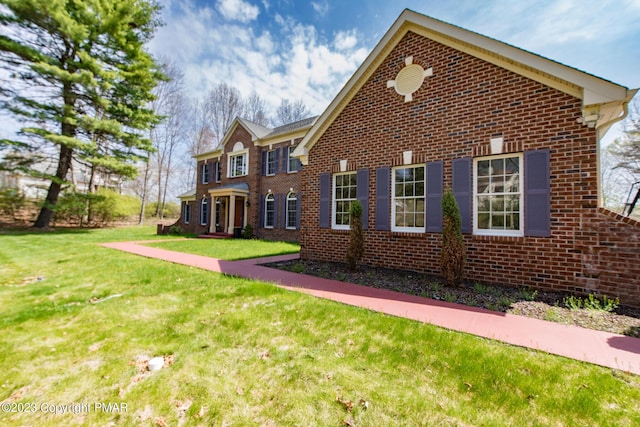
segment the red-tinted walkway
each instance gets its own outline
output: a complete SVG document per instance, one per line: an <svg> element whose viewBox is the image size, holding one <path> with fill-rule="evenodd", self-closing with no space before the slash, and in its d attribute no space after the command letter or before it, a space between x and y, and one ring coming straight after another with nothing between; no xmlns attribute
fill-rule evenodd
<svg viewBox="0 0 640 427"><path fill-rule="evenodd" d="M411 319L512 344L634 373L640 375L640 339L497 312L374 288L290 272L262 266L258 264L281 260L297 259L299 255L290 255L240 261L227 261L144 246L134 242L105 243L104 246L139 255L191 266L211 271L269 282L288 289L307 293L316 296L397 316Z"/></svg>

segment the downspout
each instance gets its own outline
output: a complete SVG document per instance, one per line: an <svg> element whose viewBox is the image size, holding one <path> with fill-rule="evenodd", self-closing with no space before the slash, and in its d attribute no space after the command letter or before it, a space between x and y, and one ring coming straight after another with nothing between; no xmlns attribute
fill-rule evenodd
<svg viewBox="0 0 640 427"><path fill-rule="evenodd" d="M597 173L597 183L598 207L603 207L602 179L601 166L601 140L609 129L616 123L623 120L627 117L629 112L628 105L637 93L639 89L631 89L627 91L627 95L621 102L622 110L621 114L605 123L599 124L596 128Z"/></svg>

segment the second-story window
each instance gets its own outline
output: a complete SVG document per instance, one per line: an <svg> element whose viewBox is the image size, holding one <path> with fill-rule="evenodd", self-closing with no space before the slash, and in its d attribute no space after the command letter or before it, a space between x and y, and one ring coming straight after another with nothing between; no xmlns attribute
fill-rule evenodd
<svg viewBox="0 0 640 427"><path fill-rule="evenodd" d="M266 167L266 175L271 176L271 175L275 175L277 171L277 165L278 161L277 154L277 150L271 150L267 152Z"/></svg>
<svg viewBox="0 0 640 427"><path fill-rule="evenodd" d="M205 161L202 165L201 168L201 183L206 185L209 181L209 163Z"/></svg>

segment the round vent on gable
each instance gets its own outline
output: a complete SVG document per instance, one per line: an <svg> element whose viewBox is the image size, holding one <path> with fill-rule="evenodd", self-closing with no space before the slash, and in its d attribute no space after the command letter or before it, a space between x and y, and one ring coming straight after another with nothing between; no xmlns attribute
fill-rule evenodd
<svg viewBox="0 0 640 427"><path fill-rule="evenodd" d="M387 87L393 87L397 93L405 97L405 102L408 102L412 100L412 94L418 90L422 86L425 77L433 75L432 68L425 70L418 64L413 64L413 57L410 56L405 59L406 66L401 70L398 73L395 80L391 80L387 82Z"/></svg>

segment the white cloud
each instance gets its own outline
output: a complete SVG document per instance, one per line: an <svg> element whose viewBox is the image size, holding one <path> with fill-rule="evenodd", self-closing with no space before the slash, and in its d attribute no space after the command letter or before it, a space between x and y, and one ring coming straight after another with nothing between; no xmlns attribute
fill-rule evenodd
<svg viewBox="0 0 640 427"><path fill-rule="evenodd" d="M312 1L311 4L316 13L317 13L321 16L325 16L328 12L329 10L329 6L328 2L325 0L321 2Z"/></svg>
<svg viewBox="0 0 640 427"><path fill-rule="evenodd" d="M353 29L348 31L341 31L336 34L334 40L334 45L337 49L342 50L351 49L355 47L358 41L356 31L357 30Z"/></svg>
<svg viewBox="0 0 640 427"><path fill-rule="evenodd" d="M291 17L274 14L269 25L259 26L258 21L248 25L223 19L212 11L187 0L165 8L163 19L167 22L160 30L150 45L152 52L168 56L184 69L187 91L192 98L200 98L210 89L222 82L236 86L245 97L254 90L264 99L271 113L275 111L281 99L302 100L315 115L321 113L368 54L355 29L336 32L332 40L326 40L312 25L303 25Z"/></svg>
<svg viewBox="0 0 640 427"><path fill-rule="evenodd" d="M257 18L259 14L259 8L256 6L242 0L218 0L217 5L218 9L222 16L229 20L236 20L245 23L251 22Z"/></svg>

